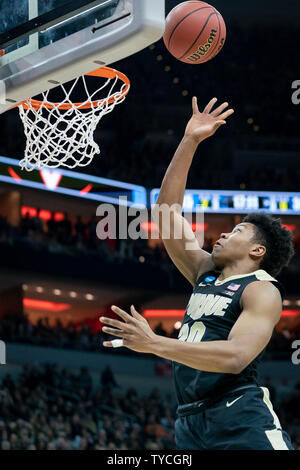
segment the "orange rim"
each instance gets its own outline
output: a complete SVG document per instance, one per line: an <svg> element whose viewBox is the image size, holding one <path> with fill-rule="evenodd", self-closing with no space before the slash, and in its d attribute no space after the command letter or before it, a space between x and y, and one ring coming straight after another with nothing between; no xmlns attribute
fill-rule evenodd
<svg viewBox="0 0 300 470"><path fill-rule="evenodd" d="M64 104L56 103L46 103L43 101L29 99L19 104L23 106L23 108L27 110L31 108L27 104L28 101L35 110L37 110L43 106L48 109L52 109L67 110L75 107L79 109L89 109L97 106L102 103L107 101L107 99L103 99L90 102L85 104L81 103ZM109 98L108 103L111 104L117 102L128 94L130 87L130 81L127 76L120 72L116 70L109 67L103 67L91 72L84 75L87 76L95 76L100 78L104 78L115 79L117 76L126 85L124 89L121 94L117 98L113 96Z"/></svg>

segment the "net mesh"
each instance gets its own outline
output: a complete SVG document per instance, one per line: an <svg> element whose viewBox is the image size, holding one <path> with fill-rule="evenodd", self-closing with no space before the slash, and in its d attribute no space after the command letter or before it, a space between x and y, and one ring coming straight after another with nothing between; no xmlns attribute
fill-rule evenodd
<svg viewBox="0 0 300 470"><path fill-rule="evenodd" d="M24 157L20 162L20 166L28 171L44 168L56 168L62 166L69 168L82 167L90 164L95 155L100 153L100 148L94 139L94 133L102 117L112 112L117 104L121 103L125 100L128 90L128 86L116 74L115 78L107 78L104 84L90 95L85 76L77 77L69 91L64 85L60 85L64 99L58 103L50 102L49 97L50 91L43 93L43 100L39 102L30 99L19 106L19 113L24 125L24 129L27 140ZM81 103L74 103L71 98L72 93L81 79L87 99ZM108 91L106 98L94 101L104 89ZM119 91L114 91L118 83L123 82Z"/></svg>

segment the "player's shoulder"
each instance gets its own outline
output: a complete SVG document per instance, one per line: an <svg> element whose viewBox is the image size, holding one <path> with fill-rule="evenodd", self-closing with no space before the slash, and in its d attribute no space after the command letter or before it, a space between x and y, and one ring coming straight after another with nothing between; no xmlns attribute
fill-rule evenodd
<svg viewBox="0 0 300 470"><path fill-rule="evenodd" d="M260 269L261 270L258 270L253 273L257 280L262 281L268 281L272 283L274 283L272 282L278 283L277 279L273 277L264 270Z"/></svg>
<svg viewBox="0 0 300 470"><path fill-rule="evenodd" d="M256 296L272 296L276 297L279 293L282 301L283 300L285 293L284 289L282 285L279 281L264 270L258 270L253 273L252 281L245 287L243 294L244 297L253 295Z"/></svg>

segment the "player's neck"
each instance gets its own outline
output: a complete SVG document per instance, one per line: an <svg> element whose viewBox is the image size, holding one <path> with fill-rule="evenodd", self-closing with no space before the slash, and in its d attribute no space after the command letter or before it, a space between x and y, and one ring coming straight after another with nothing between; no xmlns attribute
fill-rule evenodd
<svg viewBox="0 0 300 470"><path fill-rule="evenodd" d="M225 266L222 270L220 275L217 280L223 280L230 277L240 275L242 275L254 272L259 269L259 267L255 265L251 264L252 265L246 264L248 265L242 264L237 264L233 265Z"/></svg>

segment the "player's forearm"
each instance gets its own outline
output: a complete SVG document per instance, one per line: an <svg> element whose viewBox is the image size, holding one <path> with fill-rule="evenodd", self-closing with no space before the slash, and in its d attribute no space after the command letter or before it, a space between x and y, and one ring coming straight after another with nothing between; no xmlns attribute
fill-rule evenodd
<svg viewBox="0 0 300 470"><path fill-rule="evenodd" d="M184 136L178 147L176 152L168 168L164 178L162 184L157 202L157 204L166 204L170 206L174 204L178 204L182 206L188 175L198 144L193 138Z"/></svg>
<svg viewBox="0 0 300 470"><path fill-rule="evenodd" d="M210 372L235 374L239 372L239 363L237 355L232 344L228 341L215 341L195 343L181 341L177 339L166 338L162 336L157 335L153 347L152 353L160 357L183 364L194 369Z"/></svg>

